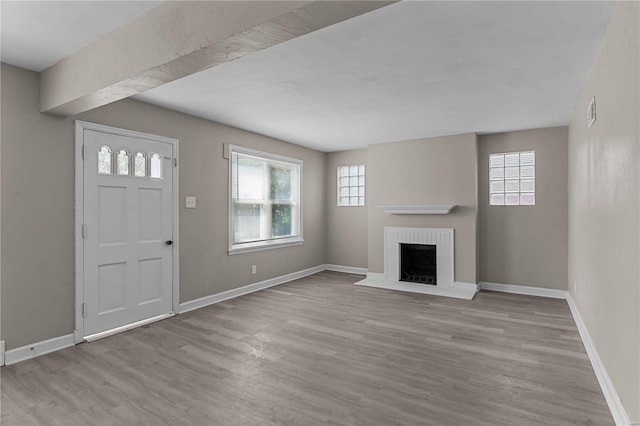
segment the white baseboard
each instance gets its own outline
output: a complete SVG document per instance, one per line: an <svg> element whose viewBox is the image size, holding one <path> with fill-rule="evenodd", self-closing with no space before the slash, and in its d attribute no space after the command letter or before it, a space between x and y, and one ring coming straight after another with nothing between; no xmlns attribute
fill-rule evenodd
<svg viewBox="0 0 640 426"><path fill-rule="evenodd" d="M331 264L327 264L325 269L330 271L362 275L367 275L368 269L366 268L354 267L338 265Z"/></svg>
<svg viewBox="0 0 640 426"><path fill-rule="evenodd" d="M630 424L630 420L623 406L619 397L593 342L574 301L570 293L567 292L566 299L591 363L616 425L623 425L625 426Z"/></svg>
<svg viewBox="0 0 640 426"><path fill-rule="evenodd" d="M7 366L15 363L33 358L75 345L73 333L62 336L38 342L28 345L6 351L5 356L5 362Z"/></svg>
<svg viewBox="0 0 640 426"><path fill-rule="evenodd" d="M325 270L327 266L323 264L315 267L277 277L263 281L247 285L242 287L229 290L216 294L185 302L180 304L178 312L180 314L226 300L254 292L267 288L288 282L314 274Z"/></svg>
<svg viewBox="0 0 640 426"><path fill-rule="evenodd" d="M372 279L386 279L384 273L380 273L368 272L366 276L367 278Z"/></svg>
<svg viewBox="0 0 640 426"><path fill-rule="evenodd" d="M544 297L562 299L566 299L567 291L561 290L538 287L524 286L509 284L504 284L480 281L478 284L479 290L488 290L509 293L526 295Z"/></svg>
<svg viewBox="0 0 640 426"><path fill-rule="evenodd" d="M470 290L475 292L479 291L479 287L477 284L473 283L469 283L465 282L455 281L453 285L453 287L459 289Z"/></svg>
<svg viewBox="0 0 640 426"><path fill-rule="evenodd" d="M0 340L0 366L4 366L5 364L5 342L4 340Z"/></svg>

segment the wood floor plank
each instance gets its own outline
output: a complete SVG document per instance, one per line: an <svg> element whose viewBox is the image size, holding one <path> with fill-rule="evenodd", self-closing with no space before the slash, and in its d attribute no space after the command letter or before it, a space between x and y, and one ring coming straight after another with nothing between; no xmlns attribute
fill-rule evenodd
<svg viewBox="0 0 640 426"><path fill-rule="evenodd" d="M113 336L0 369L1 421L3 425L309 425L511 425L605 425L614 424L565 300L482 291L472 301L354 286L361 276L326 271L296 281L220 303Z"/></svg>

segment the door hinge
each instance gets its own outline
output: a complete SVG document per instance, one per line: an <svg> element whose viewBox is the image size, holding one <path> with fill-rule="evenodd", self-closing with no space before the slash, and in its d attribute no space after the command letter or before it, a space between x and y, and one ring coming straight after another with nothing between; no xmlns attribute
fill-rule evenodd
<svg viewBox="0 0 640 426"><path fill-rule="evenodd" d="M82 160L85 160L86 158L86 145L82 145L81 156L82 156Z"/></svg>
<svg viewBox="0 0 640 426"><path fill-rule="evenodd" d="M178 167L176 166L178 165L177 158L174 157L174 167Z"/></svg>
<svg viewBox="0 0 640 426"><path fill-rule="evenodd" d="M82 304L82 317L87 317L87 305L84 301Z"/></svg>
<svg viewBox="0 0 640 426"><path fill-rule="evenodd" d="M87 238L87 226L86 224L82 224L82 231L81 229L82 234L82 238L85 239Z"/></svg>

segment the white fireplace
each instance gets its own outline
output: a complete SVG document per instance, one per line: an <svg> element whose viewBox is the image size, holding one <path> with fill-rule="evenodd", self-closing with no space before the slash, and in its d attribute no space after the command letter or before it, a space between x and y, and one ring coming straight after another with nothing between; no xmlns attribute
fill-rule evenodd
<svg viewBox="0 0 640 426"><path fill-rule="evenodd" d="M456 282L454 276L454 230L449 228L420 228L384 227L384 273L368 273L367 278L355 284L366 286L420 293L453 297L471 300L477 291L477 285L473 283ZM400 279L400 250L401 244L420 244L436 246L436 260L437 280L436 285L402 281Z"/></svg>

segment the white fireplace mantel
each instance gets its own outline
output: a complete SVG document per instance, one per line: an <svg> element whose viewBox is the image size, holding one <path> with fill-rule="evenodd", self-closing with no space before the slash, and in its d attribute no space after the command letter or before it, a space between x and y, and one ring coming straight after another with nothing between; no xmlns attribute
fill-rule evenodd
<svg viewBox="0 0 640 426"><path fill-rule="evenodd" d="M385 213L392 214L403 214L405 215L410 214L414 215L423 214L449 214L451 210L456 206L454 205L382 205L378 208L382 208Z"/></svg>

